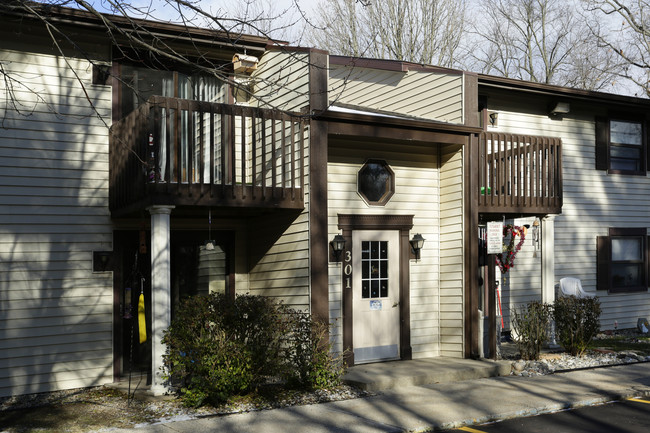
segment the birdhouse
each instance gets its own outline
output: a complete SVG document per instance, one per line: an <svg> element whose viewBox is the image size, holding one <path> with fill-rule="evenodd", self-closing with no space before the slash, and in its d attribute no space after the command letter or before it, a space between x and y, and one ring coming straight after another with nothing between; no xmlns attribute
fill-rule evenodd
<svg viewBox="0 0 650 433"><path fill-rule="evenodd" d="M235 54L232 61L234 71L238 73L250 73L254 71L257 67L259 61L257 57L243 54Z"/></svg>

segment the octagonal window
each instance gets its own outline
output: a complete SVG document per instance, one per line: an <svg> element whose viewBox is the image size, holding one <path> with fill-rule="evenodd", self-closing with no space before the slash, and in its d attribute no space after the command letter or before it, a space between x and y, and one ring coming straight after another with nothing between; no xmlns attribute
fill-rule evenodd
<svg viewBox="0 0 650 433"><path fill-rule="evenodd" d="M386 162L387 161L368 159L358 173L358 194L370 205L385 205L394 194L395 184L394 173Z"/></svg>

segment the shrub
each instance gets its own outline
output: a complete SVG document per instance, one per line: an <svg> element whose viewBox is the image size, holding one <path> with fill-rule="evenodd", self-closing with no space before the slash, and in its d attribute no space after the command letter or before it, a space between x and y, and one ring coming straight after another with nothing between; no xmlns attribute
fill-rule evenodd
<svg viewBox="0 0 650 433"><path fill-rule="evenodd" d="M340 385L342 377L345 371L342 354L336 356L332 352L332 345L328 339L329 324L313 319L310 314L296 312L294 316L292 337L289 343L287 360L288 364L287 380L290 385L303 387L311 389L331 388Z"/></svg>
<svg viewBox="0 0 650 433"><path fill-rule="evenodd" d="M216 312L220 317L220 324L225 333L245 347L250 353L255 385L261 382L265 377L282 374L285 362L286 350L285 341L292 328L292 315L294 311L268 297L252 295L238 295L235 299L234 303L224 295L218 295L219 298L224 298L227 302L218 302L220 310Z"/></svg>
<svg viewBox="0 0 650 433"><path fill-rule="evenodd" d="M207 402L214 403L226 400L229 396L246 392L263 381L266 376L279 373L282 369L284 349L283 338L288 330L289 322L286 314L287 308L273 303L271 299L259 296L244 295L236 297L234 301L223 294L213 294L206 296L198 296L189 298L183 302L170 327L164 332L163 342L168 347L164 358L165 374L179 389L182 398L186 404L194 406Z"/></svg>
<svg viewBox="0 0 650 433"><path fill-rule="evenodd" d="M601 310L600 303L597 298L578 298L574 296L556 298L554 305L554 316L557 340L563 347L567 351L575 356L582 355L586 350L589 344L600 328L600 321L599 321Z"/></svg>
<svg viewBox="0 0 650 433"><path fill-rule="evenodd" d="M283 379L291 385L309 388L324 388L339 385L344 372L342 358L333 356L327 336L328 324L311 320L311 315L295 311L266 297L247 295L237 296L234 301L222 293L185 299L171 325L164 333L163 342L168 347L164 358L165 374L177 388L184 403L193 406L224 401L234 395L247 393L271 377Z"/></svg>
<svg viewBox="0 0 650 433"><path fill-rule="evenodd" d="M215 330L212 337L204 340L205 346L200 353L185 354L188 363L193 364L192 374L186 378L190 381L181 390L185 404L189 406L197 407L205 402L214 403L227 400L230 396L242 393L248 390L255 380L251 353L242 345L229 339L223 331Z"/></svg>
<svg viewBox="0 0 650 433"><path fill-rule="evenodd" d="M551 314L549 305L538 301L533 301L528 304L512 310L512 321L513 327L516 333L516 342L523 360L534 360L539 359L539 355L543 344L548 340L548 328Z"/></svg>

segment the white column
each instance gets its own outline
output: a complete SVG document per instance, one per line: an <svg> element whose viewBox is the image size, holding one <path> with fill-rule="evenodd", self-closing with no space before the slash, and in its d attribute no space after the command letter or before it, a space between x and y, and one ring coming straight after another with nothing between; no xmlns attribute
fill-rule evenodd
<svg viewBox="0 0 650 433"><path fill-rule="evenodd" d="M542 292L541 301L547 303L553 303L555 299L555 272L554 249L554 223L555 215L549 215L542 219L540 237L542 259L541 263L542 269Z"/></svg>
<svg viewBox="0 0 650 433"><path fill-rule="evenodd" d="M147 209L151 215L151 328L152 366L152 379L151 392L155 395L164 394L167 390L162 377L163 356L165 352L165 347L162 343L163 331L169 327L171 322L171 278L170 255L170 215L174 206L152 206Z"/></svg>
<svg viewBox="0 0 650 433"><path fill-rule="evenodd" d="M553 304L555 300L555 285L554 234L554 223L555 215L549 215L542 219L539 236L542 256L541 266L542 270L541 280L542 286L541 301L548 304ZM549 345L552 348L557 347L555 336L555 322L551 320L550 338Z"/></svg>

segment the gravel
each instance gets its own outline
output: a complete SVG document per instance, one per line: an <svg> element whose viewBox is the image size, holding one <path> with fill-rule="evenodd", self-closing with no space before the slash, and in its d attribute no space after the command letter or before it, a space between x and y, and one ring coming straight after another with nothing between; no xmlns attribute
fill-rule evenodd
<svg viewBox="0 0 650 433"><path fill-rule="evenodd" d="M512 364L511 375L524 377L544 375L570 370L583 369L650 361L650 356L632 351L621 351L617 352L605 349L590 350L581 357L572 356L560 350L550 349L540 355L540 360L532 361L520 360L516 346L512 342L501 346L502 359L513 360ZM628 342L638 342L638 333L634 331L625 331L621 334L626 337ZM594 340L596 344L600 340L606 341L609 336L604 334L598 334Z"/></svg>
<svg viewBox="0 0 650 433"><path fill-rule="evenodd" d="M650 356L644 356L631 352L606 353L590 352L581 357L575 357L564 353L558 354L542 354L541 359L537 361L531 361L517 360L512 363L511 375L522 376L526 377L531 376L545 375L557 372L572 370L633 363L650 361Z"/></svg>

